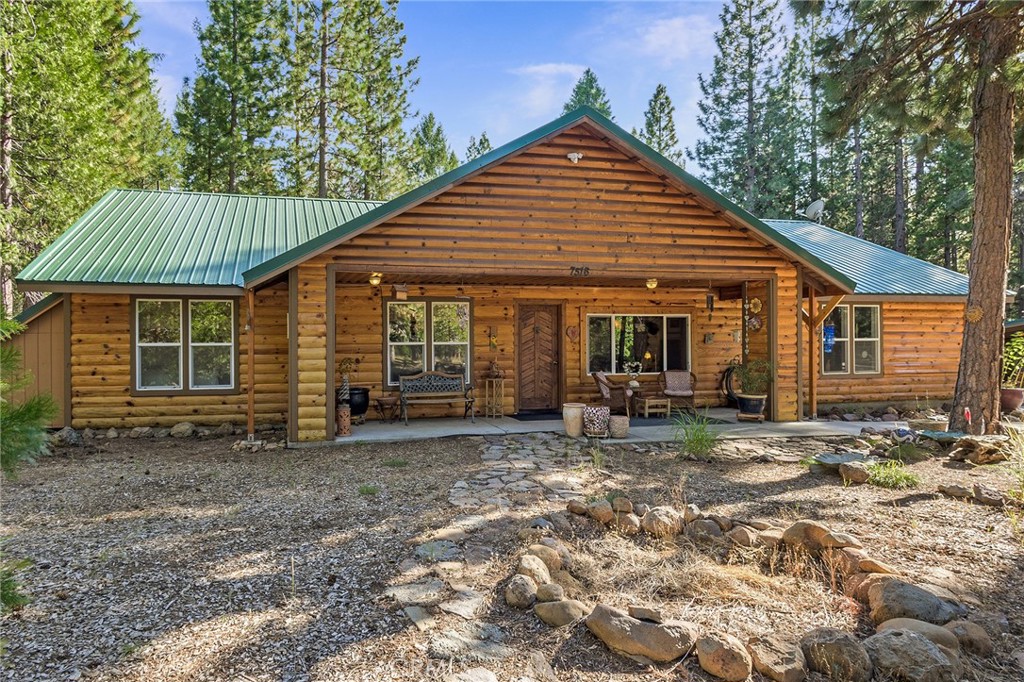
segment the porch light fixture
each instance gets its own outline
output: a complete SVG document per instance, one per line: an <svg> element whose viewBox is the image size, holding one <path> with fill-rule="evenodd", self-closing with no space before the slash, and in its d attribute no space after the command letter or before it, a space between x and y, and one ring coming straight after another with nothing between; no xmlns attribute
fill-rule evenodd
<svg viewBox="0 0 1024 682"><path fill-rule="evenodd" d="M382 274L377 272L372 272L369 278L370 285L375 287L380 285L382 278Z"/></svg>
<svg viewBox="0 0 1024 682"><path fill-rule="evenodd" d="M581 152L569 152L566 156L574 165L578 163L585 155Z"/></svg>
<svg viewBox="0 0 1024 682"><path fill-rule="evenodd" d="M408 286L405 284L396 284L392 286L392 293L396 301L404 301L408 299Z"/></svg>
<svg viewBox="0 0 1024 682"><path fill-rule="evenodd" d="M655 278L649 278L646 282L646 287L650 290L655 290L658 285L658 280Z"/></svg>

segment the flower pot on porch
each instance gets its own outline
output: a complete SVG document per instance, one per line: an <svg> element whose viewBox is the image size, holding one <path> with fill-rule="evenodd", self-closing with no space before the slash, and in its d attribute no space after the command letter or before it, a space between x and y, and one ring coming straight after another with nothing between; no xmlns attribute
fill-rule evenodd
<svg viewBox="0 0 1024 682"><path fill-rule="evenodd" d="M630 421L628 416L620 415L614 415L609 418L609 434L611 438L622 439L628 437Z"/></svg>
<svg viewBox="0 0 1024 682"><path fill-rule="evenodd" d="M349 405L344 405L338 405L336 411L336 435L341 436L351 436L351 409Z"/></svg>
<svg viewBox="0 0 1024 682"><path fill-rule="evenodd" d="M767 399L767 395L752 395L737 393L736 395L739 411L739 419L756 419L763 422L763 415Z"/></svg>
<svg viewBox="0 0 1024 682"><path fill-rule="evenodd" d="M563 422L566 434L572 438L578 438L582 436L584 431L583 418L586 405L582 403L565 403L562 407Z"/></svg>
<svg viewBox="0 0 1024 682"><path fill-rule="evenodd" d="M1020 388L1002 388L1000 392L1000 406L1002 414L1007 414L1019 409L1024 401L1024 389Z"/></svg>
<svg viewBox="0 0 1024 682"><path fill-rule="evenodd" d="M365 415L369 407L369 388L361 387L350 387L349 392L349 401L353 420L360 424L365 419Z"/></svg>
<svg viewBox="0 0 1024 682"><path fill-rule="evenodd" d="M610 408L606 406L587 406L584 410L583 420L584 426L584 434L590 437L607 437L610 418Z"/></svg>

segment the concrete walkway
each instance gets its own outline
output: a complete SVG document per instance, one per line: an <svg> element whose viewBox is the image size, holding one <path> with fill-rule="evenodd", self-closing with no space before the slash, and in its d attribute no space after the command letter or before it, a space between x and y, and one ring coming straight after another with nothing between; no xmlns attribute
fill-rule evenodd
<svg viewBox="0 0 1024 682"><path fill-rule="evenodd" d="M337 443L394 442L460 436L494 436L535 433L564 433L562 420L520 421L507 416L499 419L477 418L475 423L459 418L431 418L411 419L408 426L401 422L385 423L374 421L352 427L352 436L335 438ZM735 409L713 408L708 411L708 416L729 423L711 425L712 429L716 431L724 438L761 438L818 437L858 435L864 426L895 428L906 427L906 422L850 422L832 421L774 422L737 422ZM616 439L609 442L622 443L667 442L673 441L673 427L669 425L656 426L631 426L627 439Z"/></svg>

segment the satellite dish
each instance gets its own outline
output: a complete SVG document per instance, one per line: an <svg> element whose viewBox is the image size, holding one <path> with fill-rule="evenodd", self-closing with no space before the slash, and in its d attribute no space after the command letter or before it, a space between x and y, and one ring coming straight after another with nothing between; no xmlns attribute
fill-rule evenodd
<svg viewBox="0 0 1024 682"><path fill-rule="evenodd" d="M809 204L803 212L798 212L799 215L802 215L813 222L817 222L823 216L825 204L822 199L818 199Z"/></svg>

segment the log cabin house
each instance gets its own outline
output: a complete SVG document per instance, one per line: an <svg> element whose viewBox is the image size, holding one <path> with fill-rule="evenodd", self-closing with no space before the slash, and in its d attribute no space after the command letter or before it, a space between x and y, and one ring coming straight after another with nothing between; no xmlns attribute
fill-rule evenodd
<svg viewBox="0 0 1024 682"><path fill-rule="evenodd" d="M557 410L565 402L594 402L599 398L590 371L622 374L625 361L642 363L641 380L652 381L662 369L690 369L697 375L697 405L722 405L719 379L732 361L767 358L775 368L767 416L784 422L815 413L819 403L948 398L955 384L967 282L964 276L808 221L764 220L751 215L593 110L583 107L391 201L380 202L117 189L110 191L18 275L20 288L52 293L21 315L29 330L16 339L40 390L50 390L63 405L59 423L81 428L167 426L185 420L204 425L286 423L290 443L332 441L338 362L352 359L351 383L370 388L372 397L396 393L399 375L434 369L463 373L474 384L494 362L507 374L503 411ZM461 415L460 407L422 406L412 416Z"/></svg>

